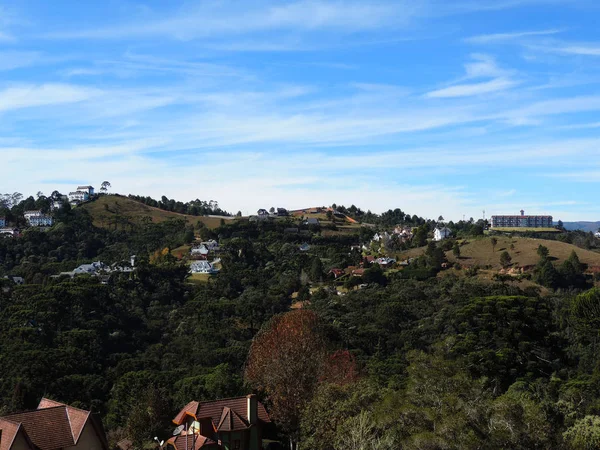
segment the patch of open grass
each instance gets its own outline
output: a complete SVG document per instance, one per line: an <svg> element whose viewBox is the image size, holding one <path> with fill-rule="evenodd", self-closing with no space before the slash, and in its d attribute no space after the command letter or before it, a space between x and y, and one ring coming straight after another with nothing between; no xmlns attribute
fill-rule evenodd
<svg viewBox="0 0 600 450"><path fill-rule="evenodd" d="M211 276L210 274L198 273L193 273L187 278L187 282L194 284L202 284L207 283L209 279Z"/></svg>
<svg viewBox="0 0 600 450"><path fill-rule="evenodd" d="M200 222L205 224L209 228L213 229L219 227L221 223L221 219L217 217L195 216L185 215L155 208L125 197L114 195L104 195L93 201L83 204L81 207L87 210L92 217L95 226L106 228L112 228L127 229L128 226L141 224L148 219L156 223L174 219L184 219L187 223L195 225Z"/></svg>

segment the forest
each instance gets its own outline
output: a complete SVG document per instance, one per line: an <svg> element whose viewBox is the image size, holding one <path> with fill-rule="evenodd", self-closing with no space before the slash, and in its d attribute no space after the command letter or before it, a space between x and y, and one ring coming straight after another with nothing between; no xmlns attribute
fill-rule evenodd
<svg viewBox="0 0 600 450"><path fill-rule="evenodd" d="M332 450L451 449L595 449L600 445L600 293L575 255L558 267L541 247L533 278L538 284L521 287L500 277L488 282L475 276L439 275L444 259L441 243L429 243L424 254L405 270L384 273L376 265L339 295L328 269L360 264L361 255L349 247L375 231L363 228L350 235L313 229L301 234L288 234L292 218L266 222L233 221L213 230L201 229L203 239L216 238L222 248L220 273L203 283L189 283L188 267L168 251L189 242L200 232L179 219L156 224L148 221L127 232L94 227L92 217L82 208L65 208L55 212L57 224L48 230L26 229L19 238L0 238L0 414L34 408L42 395L99 412L112 444L127 435L138 448L152 448L153 436L170 436L172 416L187 402L258 393L275 422L268 439L296 449ZM105 283L91 276L52 277L81 263L101 260L111 264L126 260L136 254L135 272L112 275ZM431 232L430 221L391 211L371 220L376 224L409 224ZM476 223L466 222L453 228L471 239L485 239ZM589 248L597 244L585 235L567 233L553 239L571 240ZM23 277L24 285L15 286L10 277ZM302 243L310 243L310 251L298 250ZM359 216L357 209L343 209Z"/></svg>

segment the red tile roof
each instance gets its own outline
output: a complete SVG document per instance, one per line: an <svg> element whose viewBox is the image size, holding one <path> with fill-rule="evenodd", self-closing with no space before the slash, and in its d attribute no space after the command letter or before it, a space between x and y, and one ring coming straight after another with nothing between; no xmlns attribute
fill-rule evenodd
<svg viewBox="0 0 600 450"><path fill-rule="evenodd" d="M0 450L9 450L21 428L21 424L20 423L0 418Z"/></svg>
<svg viewBox="0 0 600 450"><path fill-rule="evenodd" d="M197 419L204 418L210 418L215 428L218 428L220 422L223 416L223 412L225 408L229 408L240 418L247 422L247 403L248 399L245 397L240 397L203 402L192 401L185 406L173 420L174 424L181 425L184 421L187 414ZM257 407L258 419L263 422L270 422L269 416L263 404L257 401Z"/></svg>
<svg viewBox="0 0 600 450"><path fill-rule="evenodd" d="M10 432L12 429L9 423L16 423L20 425L26 436L38 450L57 450L76 445L86 424L90 423L96 432L104 448L108 447L101 425L95 421L90 412L76 408L51 400L43 398L36 410L11 414L0 419L0 427L3 431L2 442L0 442L0 450L4 450L4 438L5 434L4 427Z"/></svg>
<svg viewBox="0 0 600 450"><path fill-rule="evenodd" d="M12 421L21 423L27 434L33 443L42 450L51 450L74 446L75 442L71 429L66 408L61 406L13 414L5 417Z"/></svg>
<svg viewBox="0 0 600 450"><path fill-rule="evenodd" d="M90 411L87 411L67 405L49 399L43 398L38 406L38 410L60 406L66 407L67 413L73 436L75 442L77 442L90 415Z"/></svg>
<svg viewBox="0 0 600 450"><path fill-rule="evenodd" d="M182 409L178 414L173 420L174 424L181 425L185 420L185 416L191 416L195 418L198 410L199 404L197 401L192 401L185 405Z"/></svg>
<svg viewBox="0 0 600 450"><path fill-rule="evenodd" d="M196 450L203 448L208 450L210 448L218 448L218 444L214 441L204 436L200 435L187 435L187 449L186 448L186 435L183 434L178 436L170 438L167 442L172 445L178 450ZM192 446L194 442L194 438L196 438L196 442L192 449Z"/></svg>
<svg viewBox="0 0 600 450"><path fill-rule="evenodd" d="M248 421L243 418L238 414L234 411L227 407L224 407L221 417L217 426L217 431L239 431L247 429L250 425Z"/></svg>

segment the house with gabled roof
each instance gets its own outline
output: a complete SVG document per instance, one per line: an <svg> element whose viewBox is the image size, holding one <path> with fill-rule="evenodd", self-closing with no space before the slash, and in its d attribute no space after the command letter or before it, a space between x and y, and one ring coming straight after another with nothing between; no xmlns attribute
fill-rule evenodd
<svg viewBox="0 0 600 450"><path fill-rule="evenodd" d="M174 424L178 426L179 433L167 441L167 449L172 450L194 449L213 450L261 450L262 446L263 428L271 421L263 404L257 400L256 395L249 395L245 397L240 397L203 402L193 401L184 406L173 420Z"/></svg>
<svg viewBox="0 0 600 450"><path fill-rule="evenodd" d="M436 228L434 231L434 241L439 241L443 240L452 236L452 232L449 228L445 227L441 227L443 228Z"/></svg>
<svg viewBox="0 0 600 450"><path fill-rule="evenodd" d="M11 414L0 418L0 450L108 450L108 445L103 428L99 420L88 411L72 407L62 403L43 398L35 410Z"/></svg>

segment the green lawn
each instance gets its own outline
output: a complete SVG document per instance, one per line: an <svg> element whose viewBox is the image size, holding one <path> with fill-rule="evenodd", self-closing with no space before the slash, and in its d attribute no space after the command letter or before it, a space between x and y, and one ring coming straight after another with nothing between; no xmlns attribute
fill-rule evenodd
<svg viewBox="0 0 600 450"><path fill-rule="evenodd" d="M211 276L210 274L198 273L194 273L189 276L187 280L189 283L196 284L202 284L208 282L208 281Z"/></svg>

